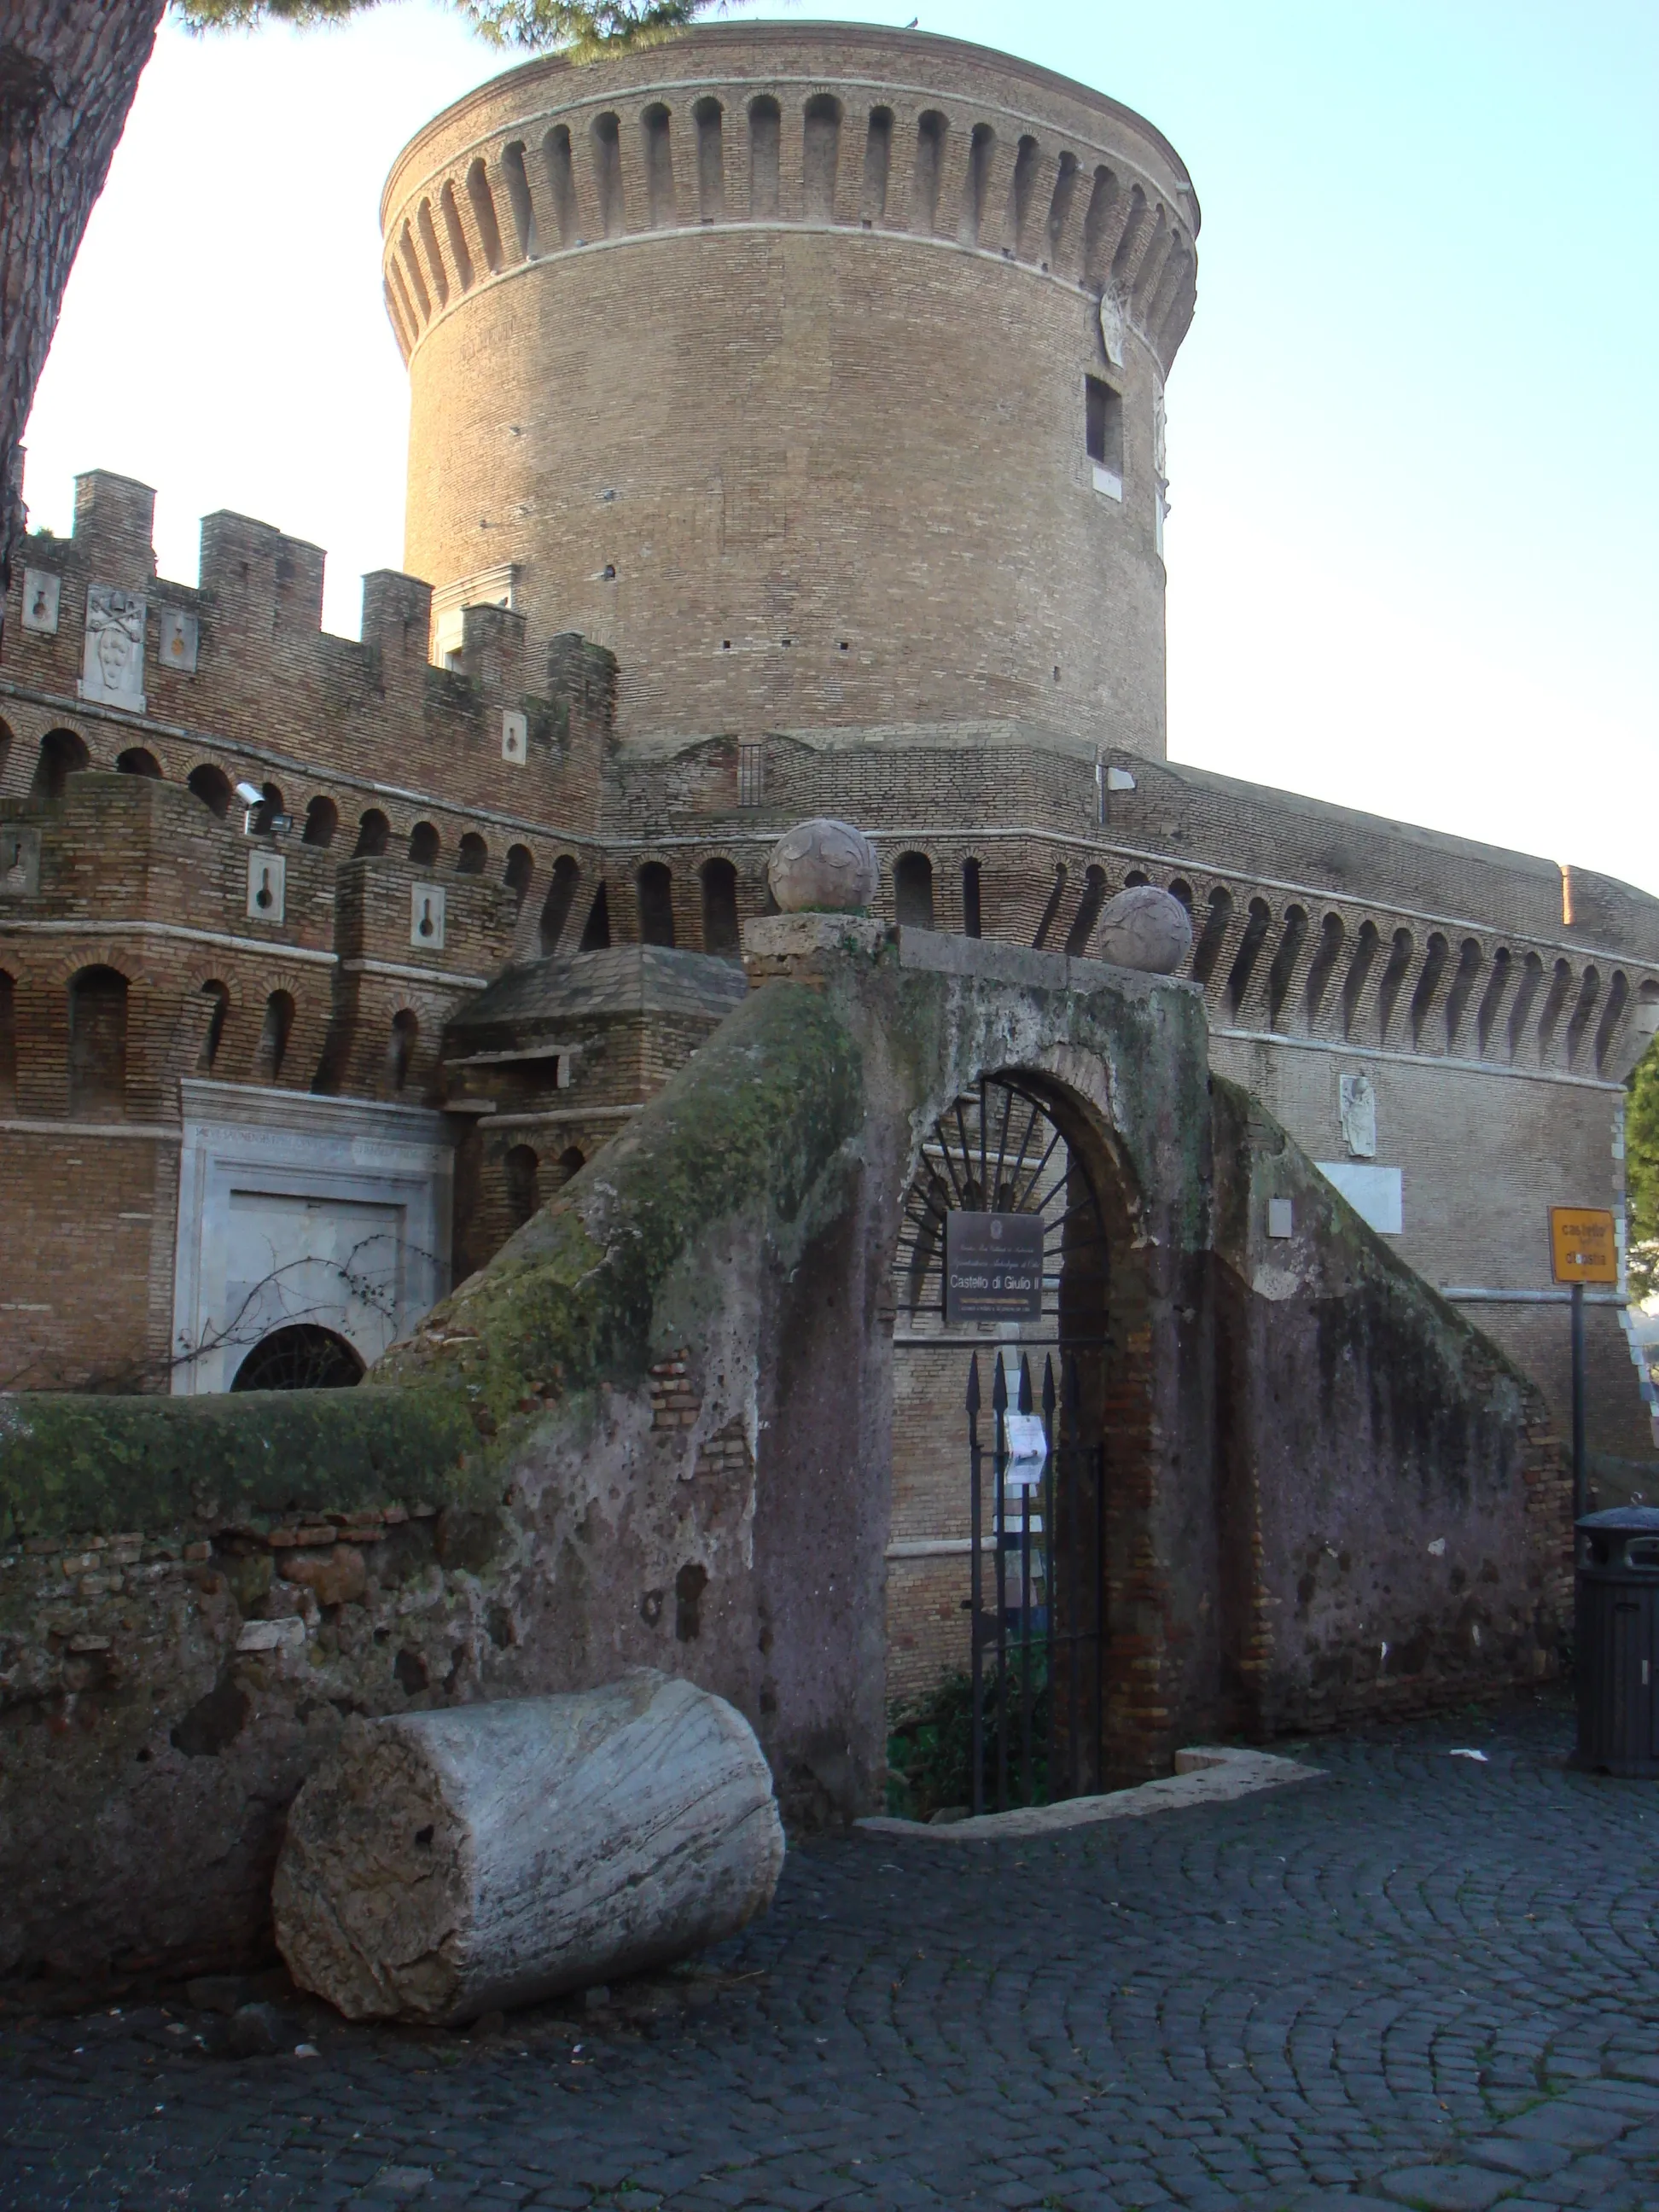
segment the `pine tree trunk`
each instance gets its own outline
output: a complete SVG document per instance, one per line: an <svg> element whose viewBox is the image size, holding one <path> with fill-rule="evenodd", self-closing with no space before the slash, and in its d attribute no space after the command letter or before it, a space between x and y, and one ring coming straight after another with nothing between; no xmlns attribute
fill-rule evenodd
<svg viewBox="0 0 1659 2212"><path fill-rule="evenodd" d="M21 441L59 313L68 276L151 52L167 0L0 0L0 592L9 581L11 557L22 529Z"/></svg>

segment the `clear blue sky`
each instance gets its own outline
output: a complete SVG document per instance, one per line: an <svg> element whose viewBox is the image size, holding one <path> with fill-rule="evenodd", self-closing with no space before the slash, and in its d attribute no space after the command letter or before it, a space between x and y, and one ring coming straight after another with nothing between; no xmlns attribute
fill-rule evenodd
<svg viewBox="0 0 1659 2212"><path fill-rule="evenodd" d="M1659 7L1651 1L1188 0L1177 9L1039 0L1016 9L970 0L904 0L901 6L797 6L790 15L903 22L1004 47L1079 77L1146 112L1187 158L1204 207L1198 315L1170 383L1170 691L1173 757L1620 875L1659 893L1659 446L1653 390L1659 339ZM75 276L31 428L27 491L34 520L67 529L74 472L103 465L156 484L163 572L193 579L198 515L222 506L261 516L329 549L329 624L355 633L361 571L401 564L404 377L380 307L378 192L398 145L438 107L502 64L431 0L402 0L338 31L193 39L166 27Z"/></svg>

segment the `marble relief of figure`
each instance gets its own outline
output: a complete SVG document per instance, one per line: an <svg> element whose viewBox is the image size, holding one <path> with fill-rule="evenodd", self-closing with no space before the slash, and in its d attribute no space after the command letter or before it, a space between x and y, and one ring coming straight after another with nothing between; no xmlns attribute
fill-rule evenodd
<svg viewBox="0 0 1659 2212"><path fill-rule="evenodd" d="M1108 284L1100 299L1099 317L1103 343L1107 360L1112 367L1121 369L1124 364L1124 343L1126 319L1122 296L1114 285Z"/></svg>
<svg viewBox="0 0 1659 2212"><path fill-rule="evenodd" d="M1363 1071L1340 1077L1339 1109L1341 1129L1349 1154L1357 1158L1375 1158L1377 1148L1377 1102L1375 1086L1370 1075Z"/></svg>

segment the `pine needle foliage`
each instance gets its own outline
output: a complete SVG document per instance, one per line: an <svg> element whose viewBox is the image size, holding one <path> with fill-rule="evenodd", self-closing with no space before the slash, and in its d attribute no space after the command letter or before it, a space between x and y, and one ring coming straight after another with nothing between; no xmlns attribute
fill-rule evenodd
<svg viewBox="0 0 1659 2212"><path fill-rule="evenodd" d="M452 0L456 9L485 41L500 47L530 51L565 50L579 58L629 46L652 43L690 24L712 0ZM270 21L311 27L342 21L380 3L380 0L175 0L175 14L192 30L254 28Z"/></svg>

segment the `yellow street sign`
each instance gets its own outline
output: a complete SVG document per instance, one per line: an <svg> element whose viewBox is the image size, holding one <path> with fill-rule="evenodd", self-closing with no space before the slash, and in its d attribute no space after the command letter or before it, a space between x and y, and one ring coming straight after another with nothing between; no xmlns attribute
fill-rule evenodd
<svg viewBox="0 0 1659 2212"><path fill-rule="evenodd" d="M1557 1282L1615 1285L1618 1279L1618 1255L1612 1211L1557 1206L1550 1209L1553 1275Z"/></svg>

